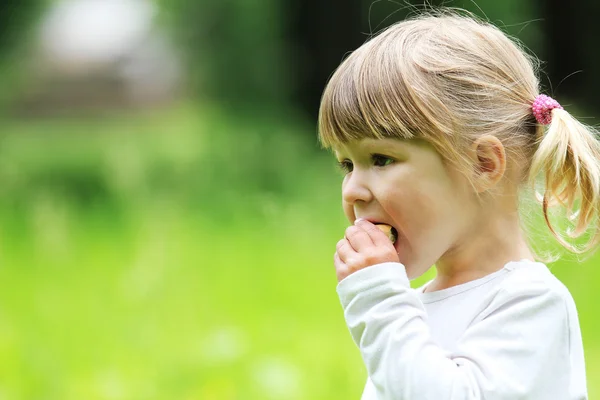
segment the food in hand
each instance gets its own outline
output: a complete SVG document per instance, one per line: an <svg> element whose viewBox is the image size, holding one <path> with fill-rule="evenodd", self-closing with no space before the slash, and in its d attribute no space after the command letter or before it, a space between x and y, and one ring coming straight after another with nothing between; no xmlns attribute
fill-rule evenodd
<svg viewBox="0 0 600 400"><path fill-rule="evenodd" d="M375 224L377 228L379 228L382 232L386 234L392 243L395 243L397 239L397 233L396 229L389 225L385 224Z"/></svg>

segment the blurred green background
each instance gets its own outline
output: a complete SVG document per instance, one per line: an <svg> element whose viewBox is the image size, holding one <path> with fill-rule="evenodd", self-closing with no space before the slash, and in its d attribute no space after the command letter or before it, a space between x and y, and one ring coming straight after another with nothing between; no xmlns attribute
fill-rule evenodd
<svg viewBox="0 0 600 400"><path fill-rule="evenodd" d="M319 96L329 75L347 52L359 46L371 33L405 17L409 9L392 1L170 0L8 0L0 10L0 80L2 84L0 154L0 400L27 399L61 400L178 399L226 400L275 399L359 399L367 374L345 325L337 294L331 255L347 224L340 208L340 178L330 154L318 149L315 119ZM556 1L482 1L445 3L465 7L502 26L544 60L543 86L578 117L593 118L599 112L594 98L600 88L595 41L599 32L595 17L598 5L592 0L567 8ZM598 256L581 263L571 256L549 266L569 288L578 305L586 353L590 399L600 395L600 324L597 319ZM413 283L419 285L432 277L432 272Z"/></svg>

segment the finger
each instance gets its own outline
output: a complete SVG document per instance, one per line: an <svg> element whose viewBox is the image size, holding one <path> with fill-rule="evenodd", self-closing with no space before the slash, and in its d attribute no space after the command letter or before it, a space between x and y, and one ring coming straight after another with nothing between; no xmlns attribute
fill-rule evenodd
<svg viewBox="0 0 600 400"><path fill-rule="evenodd" d="M334 255L334 264L337 270L338 269L344 267L346 267L345 266L344 262L340 259L338 252L335 252Z"/></svg>
<svg viewBox="0 0 600 400"><path fill-rule="evenodd" d="M336 246L337 253L341 261L345 263L356 258L357 254L350 244L347 239L344 238L339 241Z"/></svg>
<svg viewBox="0 0 600 400"><path fill-rule="evenodd" d="M393 246L393 244L390 240L385 233L384 233L372 223L369 221L360 219L355 222L355 226L360 228L368 235L370 240L377 246Z"/></svg>
<svg viewBox="0 0 600 400"><path fill-rule="evenodd" d="M354 250L358 252L364 251L366 249L372 247L374 243L367 232L359 226L354 225L347 228L345 232L345 236L348 241Z"/></svg>
<svg viewBox="0 0 600 400"><path fill-rule="evenodd" d="M336 271L336 275L338 282L340 281L349 274L349 269L346 265L340 258L337 252L334 255L334 263Z"/></svg>
<svg viewBox="0 0 600 400"><path fill-rule="evenodd" d="M343 239L338 242L337 249L337 253L339 258L345 266L348 274L349 273L356 271L366 266L365 260L365 256L355 251L350 244L346 239Z"/></svg>

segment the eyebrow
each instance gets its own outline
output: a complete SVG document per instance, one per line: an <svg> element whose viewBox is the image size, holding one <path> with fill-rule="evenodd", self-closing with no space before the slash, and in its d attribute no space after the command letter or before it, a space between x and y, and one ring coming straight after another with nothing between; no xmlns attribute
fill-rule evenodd
<svg viewBox="0 0 600 400"><path fill-rule="evenodd" d="M400 144L399 142L395 140L390 140L380 139L378 140L371 140L368 142L364 144L364 148L368 150L376 149L380 149L385 146L385 148L389 148L393 146L394 150L397 147L396 144ZM398 146L403 148L403 145ZM386 143L385 144L382 142L386 141Z"/></svg>
<svg viewBox="0 0 600 400"><path fill-rule="evenodd" d="M366 153L374 154L375 153L391 153L389 152L398 153L404 153L408 150L406 146L407 140L399 139L365 139L365 143L361 144L360 150ZM334 155L336 158L340 158L340 150L334 150Z"/></svg>
<svg viewBox="0 0 600 400"><path fill-rule="evenodd" d="M405 150L407 141L399 139L365 139L368 140L362 146L362 148L368 151L384 149L397 150Z"/></svg>

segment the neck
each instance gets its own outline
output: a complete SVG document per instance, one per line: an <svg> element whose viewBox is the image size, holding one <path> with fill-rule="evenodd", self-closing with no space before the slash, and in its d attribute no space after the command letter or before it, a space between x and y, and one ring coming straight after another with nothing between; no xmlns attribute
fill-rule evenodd
<svg viewBox="0 0 600 400"><path fill-rule="evenodd" d="M534 260L534 256L528 246L519 222L518 213L514 213L490 216L482 225L478 225L476 230L466 235L462 242L457 244L451 249L436 263L437 275L433 282L428 286L427 291L440 290L477 279L502 269L507 262L525 259Z"/></svg>

